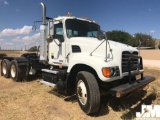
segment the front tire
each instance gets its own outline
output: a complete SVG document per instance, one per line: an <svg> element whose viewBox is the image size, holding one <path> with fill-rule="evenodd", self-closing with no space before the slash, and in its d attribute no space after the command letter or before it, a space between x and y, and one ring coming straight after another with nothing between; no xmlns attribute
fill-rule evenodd
<svg viewBox="0 0 160 120"><path fill-rule="evenodd" d="M11 65L10 70L10 74L12 79L17 82L22 81L22 71L20 67L19 67L17 62L14 60L10 62L12 63L11 64L10 67Z"/></svg>
<svg viewBox="0 0 160 120"><path fill-rule="evenodd" d="M95 113L98 111L100 104L100 96L99 87L96 80L95 76L89 72L83 71L82 71L78 73L76 79L76 94L78 101L79 104L81 108L86 114L90 114Z"/></svg>
<svg viewBox="0 0 160 120"><path fill-rule="evenodd" d="M11 64L9 60L5 59L2 61L2 70L1 68L2 72L1 72L4 77L6 78L10 78L10 64Z"/></svg>

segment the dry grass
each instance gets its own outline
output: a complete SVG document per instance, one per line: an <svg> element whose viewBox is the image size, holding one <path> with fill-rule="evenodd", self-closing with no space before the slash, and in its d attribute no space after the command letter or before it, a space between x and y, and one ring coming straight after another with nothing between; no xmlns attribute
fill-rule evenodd
<svg viewBox="0 0 160 120"><path fill-rule="evenodd" d="M112 97L108 96L102 96L101 105L98 113L94 115L88 116L83 113L80 108L76 100L75 96L67 97L60 97L56 95L52 88L44 85L42 85L38 82L39 78L35 78L29 82L15 82L10 79L5 79L7 78L0 77L0 120L35 120L33 119L42 120L73 120L71 119L80 120L78 119L85 120L105 120L130 119L134 119L135 117L135 113L141 111L141 105L144 104L152 104L152 102L156 102L158 99L154 93L155 91L159 91L160 79L158 70L156 70L145 68L145 75L151 75L156 77L156 81L152 82L147 90L147 93L144 89L131 96L126 98L122 98L118 100Z"/></svg>
<svg viewBox="0 0 160 120"><path fill-rule="evenodd" d="M20 56L22 54L28 52L26 51L0 51L0 53L4 53L8 55L9 56Z"/></svg>

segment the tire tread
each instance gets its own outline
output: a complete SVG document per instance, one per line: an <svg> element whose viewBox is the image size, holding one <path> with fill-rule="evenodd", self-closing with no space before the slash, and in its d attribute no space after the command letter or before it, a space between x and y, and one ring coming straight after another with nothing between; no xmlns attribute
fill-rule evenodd
<svg viewBox="0 0 160 120"><path fill-rule="evenodd" d="M90 102L91 102L89 107L87 111L83 111L87 114L91 114L97 112L99 108L100 104L100 96L99 87L97 81L95 77L92 73L86 71L82 71L77 74L82 74L86 79L87 84L88 84L90 95L91 96L93 97L90 97Z"/></svg>
<svg viewBox="0 0 160 120"><path fill-rule="evenodd" d="M6 72L8 73L4 74L2 69L4 68L1 68L2 72L1 72L4 77L6 78L10 78L10 66L11 62L7 59L5 59L2 61L2 65L3 65L3 62L5 62L7 66L7 68ZM1 66L1 67L2 67L2 66Z"/></svg>
<svg viewBox="0 0 160 120"><path fill-rule="evenodd" d="M15 77L14 78L11 76L12 79L17 82L21 82L22 80L23 75L22 72L22 68L18 66L18 64L16 60L12 60L11 62L11 66L14 65L15 65L16 69L16 73L17 72Z"/></svg>

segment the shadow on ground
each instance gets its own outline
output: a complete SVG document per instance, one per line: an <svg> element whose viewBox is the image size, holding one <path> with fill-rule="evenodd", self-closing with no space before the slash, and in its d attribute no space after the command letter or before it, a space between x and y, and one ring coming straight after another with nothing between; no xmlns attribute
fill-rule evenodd
<svg viewBox="0 0 160 120"><path fill-rule="evenodd" d="M142 90L136 93L131 96L127 97L123 97L119 99L112 97L111 95L101 96L101 102L100 107L97 113L90 115L92 117L98 117L106 115L112 110L115 112L122 112L121 119L134 119L136 114L136 112L141 112L141 105L144 104L148 105L152 104L152 100L153 102L156 98L156 95L154 94L149 94L149 96L145 90ZM69 96L65 96L56 92L56 90L49 91L50 94L53 94L63 99L67 102L77 102L77 100L76 95Z"/></svg>
<svg viewBox="0 0 160 120"><path fill-rule="evenodd" d="M35 80L40 79L38 80L42 79L41 74L35 74L37 75L32 75L28 76L27 80L25 81L27 82L31 82Z"/></svg>
<svg viewBox="0 0 160 120"><path fill-rule="evenodd" d="M132 108L130 107L127 108L129 111L125 113L120 117L123 119L132 119L136 117L136 112L141 112L141 106L142 104L151 105L154 100L156 99L156 95L152 93L148 95L143 99L138 100L140 101Z"/></svg>

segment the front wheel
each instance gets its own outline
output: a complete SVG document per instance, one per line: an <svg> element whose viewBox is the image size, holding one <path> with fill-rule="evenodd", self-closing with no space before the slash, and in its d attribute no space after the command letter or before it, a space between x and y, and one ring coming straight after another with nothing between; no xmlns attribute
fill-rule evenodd
<svg viewBox="0 0 160 120"><path fill-rule="evenodd" d="M89 114L97 112L99 108L100 104L100 96L99 87L96 80L95 76L89 72L83 71L82 71L78 73L76 79L76 94L78 101L79 104L82 110L87 114Z"/></svg>

